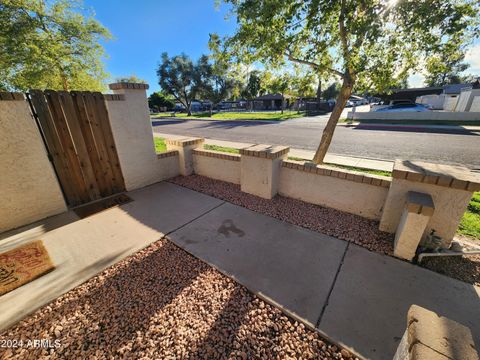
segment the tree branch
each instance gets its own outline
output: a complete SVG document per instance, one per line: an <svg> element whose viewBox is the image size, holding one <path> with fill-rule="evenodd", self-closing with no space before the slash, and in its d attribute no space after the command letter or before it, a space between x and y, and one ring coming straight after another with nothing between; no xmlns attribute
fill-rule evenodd
<svg viewBox="0 0 480 360"><path fill-rule="evenodd" d="M345 63L347 65L347 69L350 66L349 61L349 53L348 48L347 33L345 27L345 2L346 1L342 0L341 5L341 9L339 19L339 31L342 50L343 55Z"/></svg>
<svg viewBox="0 0 480 360"><path fill-rule="evenodd" d="M321 65L314 62L302 59L297 58L295 57L287 50L285 55L286 55L289 60L295 62L306 65L310 66L316 69L323 69L328 71L342 78L344 78L345 75L341 72L335 69L321 66Z"/></svg>

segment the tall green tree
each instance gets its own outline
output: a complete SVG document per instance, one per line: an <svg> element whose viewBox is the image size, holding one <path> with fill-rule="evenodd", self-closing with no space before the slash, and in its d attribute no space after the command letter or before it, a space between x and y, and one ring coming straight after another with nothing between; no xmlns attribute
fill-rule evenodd
<svg viewBox="0 0 480 360"><path fill-rule="evenodd" d="M170 110L175 107L175 103L173 98L171 96L167 95L160 91L151 94L148 98L148 102L149 108L153 109L159 112L161 107L168 109L166 110Z"/></svg>
<svg viewBox="0 0 480 360"><path fill-rule="evenodd" d="M232 5L238 26L235 34L225 40L230 52L241 61L260 61L274 65L283 64L286 60L310 66L315 73L327 73L338 78L342 84L336 105L323 132L320 144L314 158L314 162L322 163L332 139L337 122L355 85L360 82L379 92L391 86L391 82L403 77L419 63L418 59L425 58L432 53L441 51L441 44L454 40L463 42L478 34L480 5L477 0L340 0L336 1L316 0L275 0L263 1L241 0L223 0Z"/></svg>
<svg viewBox="0 0 480 360"><path fill-rule="evenodd" d="M191 106L192 102L198 94L204 90L205 84L211 75L211 66L206 55L202 55L195 64L186 54L182 54L171 57L165 51L162 55L162 59L157 70L157 74L159 79L159 84L165 93L171 95L186 108L189 117L191 114Z"/></svg>
<svg viewBox="0 0 480 360"><path fill-rule="evenodd" d="M145 84L147 83L146 80L140 78L133 74L132 75L123 77L119 77L115 79L116 82L131 83L141 83Z"/></svg>
<svg viewBox="0 0 480 360"><path fill-rule="evenodd" d="M427 59L425 67L426 72L425 77L425 85L435 87L451 84L457 84L467 80L469 75L461 74L469 68L469 63L464 62L465 56L465 50L461 45L461 43L452 41L442 45L441 51L437 54L433 55Z"/></svg>
<svg viewBox="0 0 480 360"><path fill-rule="evenodd" d="M281 75L273 78L268 85L269 93L278 93L282 95L282 101L281 112L283 115L285 104L285 95L289 93L292 89L293 78L289 73L285 73Z"/></svg>
<svg viewBox="0 0 480 360"><path fill-rule="evenodd" d="M323 95L326 100L334 99L337 98L340 92L341 86L341 84L337 82L335 82L331 84L324 90Z"/></svg>
<svg viewBox="0 0 480 360"><path fill-rule="evenodd" d="M252 70L249 74L248 80L244 88L241 93L242 97L243 97L248 100L252 100L258 96L261 89L261 71L257 70Z"/></svg>
<svg viewBox="0 0 480 360"><path fill-rule="evenodd" d="M199 92L202 97L211 101L212 105L216 105L225 100L231 98L238 86L238 82L234 77L230 75L230 68L228 63L221 60L222 59L218 59L212 64L206 64L204 70L205 77ZM210 107L210 115L212 109Z"/></svg>
<svg viewBox="0 0 480 360"><path fill-rule="evenodd" d="M43 88L70 90L104 90L106 75L102 60L104 50L99 41L111 38L108 30L95 20L91 14L83 15L78 1L68 0L0 0L0 88L4 89L25 91L31 88Z"/></svg>

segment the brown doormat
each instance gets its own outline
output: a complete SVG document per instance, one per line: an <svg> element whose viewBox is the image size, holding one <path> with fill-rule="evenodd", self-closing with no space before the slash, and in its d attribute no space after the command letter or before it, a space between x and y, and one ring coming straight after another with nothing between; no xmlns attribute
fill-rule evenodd
<svg viewBox="0 0 480 360"><path fill-rule="evenodd" d="M0 296L23 285L48 272L55 268L50 258L48 253L43 244L42 241L38 240L16 248L12 250L0 254Z"/></svg>
<svg viewBox="0 0 480 360"><path fill-rule="evenodd" d="M104 199L78 207L73 211L81 218L85 218L94 214L105 210L109 208L125 204L129 202L134 201L130 197L125 194L120 194L115 196Z"/></svg>

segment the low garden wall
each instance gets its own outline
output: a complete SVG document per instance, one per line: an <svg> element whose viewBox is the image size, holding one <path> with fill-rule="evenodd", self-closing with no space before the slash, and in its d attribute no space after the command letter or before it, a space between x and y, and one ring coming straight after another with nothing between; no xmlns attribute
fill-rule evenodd
<svg viewBox="0 0 480 360"><path fill-rule="evenodd" d="M236 184L240 184L241 169L240 164L241 155L235 154L228 154L215 151L196 149L193 152L193 162L194 172L197 174L215 179L224 181Z"/></svg>
<svg viewBox="0 0 480 360"><path fill-rule="evenodd" d="M381 112L348 112L347 117L348 119L352 119L356 121L381 121L379 120L388 121L422 121L426 122L431 121L433 122L438 121L461 121L467 123L471 122L474 123L480 121L480 112L460 111L430 111L426 112L399 112L395 113Z"/></svg>
<svg viewBox="0 0 480 360"><path fill-rule="evenodd" d="M412 260L418 246L423 244L428 234L433 230L442 238L441 247L448 248L456 232L459 222L467 207L473 193L480 190L480 176L465 167L433 164L413 161L397 160L394 165L393 177L380 176L333 167L314 164L310 162L288 160L289 147L260 144L241 149L239 155L203 150L203 138L178 138L166 141L167 149L178 151L180 174L187 176L194 173L207 177L240 185L241 191L268 199L273 198L276 194L335 209L370 219L379 221L380 230L391 233L397 233L394 249L394 255L406 260Z"/></svg>
<svg viewBox="0 0 480 360"><path fill-rule="evenodd" d="M281 167L278 192L281 195L355 214L370 219L379 220L387 197L391 179L387 177L364 174L351 171L330 168L323 166L309 166L302 162L292 161L284 161Z"/></svg>

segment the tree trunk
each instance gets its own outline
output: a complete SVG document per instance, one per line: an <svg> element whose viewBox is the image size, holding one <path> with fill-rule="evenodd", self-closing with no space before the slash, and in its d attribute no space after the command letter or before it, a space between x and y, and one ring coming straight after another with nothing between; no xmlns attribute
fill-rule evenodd
<svg viewBox="0 0 480 360"><path fill-rule="evenodd" d="M61 73L60 75L62 82L62 86L64 91L68 91L69 89L68 82L66 77L62 70L61 69Z"/></svg>
<svg viewBox="0 0 480 360"><path fill-rule="evenodd" d="M340 92L337 98L335 106L332 112L325 128L324 128L320 144L316 151L313 162L317 164L322 164L331 142L337 124L339 119L352 92L354 80L349 77L346 77L343 82Z"/></svg>
<svg viewBox="0 0 480 360"><path fill-rule="evenodd" d="M322 91L322 83L320 78L318 83L316 95L317 99L317 103L320 104Z"/></svg>
<svg viewBox="0 0 480 360"><path fill-rule="evenodd" d="M187 101L187 116L191 116L192 115L191 110L191 103L188 103Z"/></svg>

